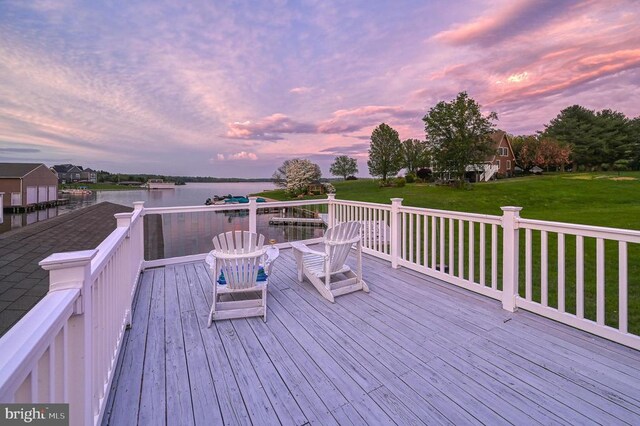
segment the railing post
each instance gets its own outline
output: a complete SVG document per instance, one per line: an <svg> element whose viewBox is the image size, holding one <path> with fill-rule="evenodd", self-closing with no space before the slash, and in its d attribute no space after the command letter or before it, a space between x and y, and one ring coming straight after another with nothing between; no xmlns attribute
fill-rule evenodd
<svg viewBox="0 0 640 426"><path fill-rule="evenodd" d="M518 221L520 217L519 213L523 207L506 206L501 208L503 212L502 220L503 234L503 282L502 301L503 309L514 313L516 307L516 297L518 293L519 269L519 225Z"/></svg>
<svg viewBox="0 0 640 426"><path fill-rule="evenodd" d="M328 228L332 228L335 224L335 194L327 194L328 210L328 222L327 224Z"/></svg>
<svg viewBox="0 0 640 426"><path fill-rule="evenodd" d="M3 198L4 196L4 192L0 192L0 224L4 223L3 222L3 218L4 202Z"/></svg>
<svg viewBox="0 0 640 426"><path fill-rule="evenodd" d="M257 233L257 197L251 196L249 199L249 232Z"/></svg>
<svg viewBox="0 0 640 426"><path fill-rule="evenodd" d="M76 288L80 290L80 296L74 308L74 314L67 323L67 343L64 349L65 356L64 363L64 380L67 389L63 401L70 403L70 425L94 424L93 357L92 334L93 330L92 317L92 299L91 262L98 250L82 251L52 254L38 264L50 273L50 280L49 292Z"/></svg>
<svg viewBox="0 0 640 426"><path fill-rule="evenodd" d="M402 205L403 198L392 198L390 224L390 231L391 245L390 249L391 257L392 268L397 269L398 267L398 255L400 244L400 238L401 234L400 229L400 216L399 209Z"/></svg>
<svg viewBox="0 0 640 426"><path fill-rule="evenodd" d="M137 221L140 223L135 226L134 227L132 223L132 235L131 237L134 249L134 257L137 261L135 266L138 273L142 266L144 259L144 201L133 202L134 208L134 214L138 211L140 211Z"/></svg>

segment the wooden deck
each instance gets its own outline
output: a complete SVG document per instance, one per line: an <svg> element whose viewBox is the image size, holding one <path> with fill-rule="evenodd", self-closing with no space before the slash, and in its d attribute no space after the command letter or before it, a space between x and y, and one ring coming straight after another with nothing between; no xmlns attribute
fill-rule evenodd
<svg viewBox="0 0 640 426"><path fill-rule="evenodd" d="M607 341L526 312L507 313L498 302L403 269L392 270L389 263L365 256L365 278L371 289L370 295L360 292L339 297L334 305L326 301L307 283L297 283L291 250L283 250L270 280L267 324L260 318L218 321L210 328L206 327L211 298L209 278L203 264L196 263L146 270L141 278L132 325L117 371L103 423L112 425L265 424L301 425L306 424L519 424L640 424L640 352Z"/></svg>

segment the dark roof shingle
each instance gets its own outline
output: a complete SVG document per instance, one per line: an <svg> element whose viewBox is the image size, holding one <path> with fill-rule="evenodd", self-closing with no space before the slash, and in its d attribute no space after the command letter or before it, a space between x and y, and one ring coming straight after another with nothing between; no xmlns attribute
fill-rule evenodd
<svg viewBox="0 0 640 426"><path fill-rule="evenodd" d="M0 178L19 178L23 177L30 172L40 166L45 166L41 163L0 163Z"/></svg>

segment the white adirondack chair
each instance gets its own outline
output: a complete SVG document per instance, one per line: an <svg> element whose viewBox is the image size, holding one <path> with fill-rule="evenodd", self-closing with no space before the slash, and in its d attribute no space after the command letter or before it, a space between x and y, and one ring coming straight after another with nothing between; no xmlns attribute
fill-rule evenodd
<svg viewBox="0 0 640 426"><path fill-rule="evenodd" d="M299 242L292 242L291 245L294 250L294 255L296 259L299 281L303 282L303 277L307 277L323 297L334 303L334 297L360 290L369 292L368 286L362 279L362 263L361 224L357 222L345 222L327 230L324 237L325 252L316 251ZM357 261L357 268L355 273L345 262L353 245L355 246ZM347 279L335 280L331 279L340 274L344 275Z"/></svg>
<svg viewBox="0 0 640 426"><path fill-rule="evenodd" d="M267 249L263 247L265 236L245 231L236 231L221 234L213 238L214 250L207 255L206 262L208 264L213 286L213 299L208 324L209 328L214 320L262 316L265 322L267 318L267 299L268 277L271 272L273 260L266 255ZM228 298L233 294L237 295L251 292L261 293L261 298L257 299L235 300L219 300L221 296ZM263 269L264 273L259 275L260 269Z"/></svg>

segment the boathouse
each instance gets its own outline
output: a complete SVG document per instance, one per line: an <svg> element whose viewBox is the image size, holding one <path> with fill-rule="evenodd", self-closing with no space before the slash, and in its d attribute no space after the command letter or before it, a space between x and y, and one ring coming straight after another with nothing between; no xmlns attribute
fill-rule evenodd
<svg viewBox="0 0 640 426"><path fill-rule="evenodd" d="M25 209L42 205L46 205L57 201L57 176L48 167L43 164L35 163L0 163L0 192L4 192L4 197L3 208Z"/></svg>

